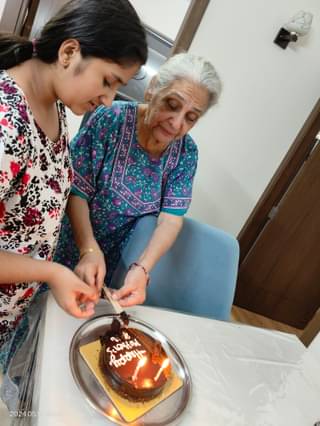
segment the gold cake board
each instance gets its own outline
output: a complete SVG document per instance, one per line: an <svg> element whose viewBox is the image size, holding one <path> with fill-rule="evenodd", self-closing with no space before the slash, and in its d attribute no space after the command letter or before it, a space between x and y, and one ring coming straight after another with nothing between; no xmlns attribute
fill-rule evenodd
<svg viewBox="0 0 320 426"><path fill-rule="evenodd" d="M99 340L87 344L80 347L80 353L90 369L100 384L103 388L123 419L128 423L133 422L145 414L179 389L183 384L182 380L173 370L170 378L165 385L161 393L161 394L149 401L141 402L133 402L126 399L117 394L109 385L101 372L99 365L99 357L101 348L101 344Z"/></svg>

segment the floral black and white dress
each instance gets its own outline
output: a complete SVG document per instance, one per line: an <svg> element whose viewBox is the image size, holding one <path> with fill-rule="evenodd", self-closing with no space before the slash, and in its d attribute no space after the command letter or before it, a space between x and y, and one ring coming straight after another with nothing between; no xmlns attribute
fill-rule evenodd
<svg viewBox="0 0 320 426"><path fill-rule="evenodd" d="M72 181L72 168L69 150L65 110L63 104L58 101L57 106L60 124L60 135L57 141L53 142L44 134L35 121L26 99L22 91L6 71L0 71L0 249L37 259L51 260L53 255L60 229L60 225ZM0 365L6 361L11 340L15 329L41 285L37 282L23 282L0 285Z"/></svg>

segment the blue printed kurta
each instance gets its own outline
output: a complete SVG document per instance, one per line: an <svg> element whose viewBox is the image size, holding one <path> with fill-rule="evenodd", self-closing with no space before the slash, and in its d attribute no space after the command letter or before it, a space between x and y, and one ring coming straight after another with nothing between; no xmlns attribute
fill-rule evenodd
<svg viewBox="0 0 320 426"><path fill-rule="evenodd" d="M147 214L158 215L161 211L177 215L185 215L191 201L193 179L196 170L198 153L196 145L189 135L171 143L159 159L152 158L138 143L136 125L138 106L137 102L124 102L116 101L111 108L99 107L71 143L71 150L75 175L72 193L87 199L90 209L91 221L95 236L106 257L108 268L107 282L109 282L113 271L119 259L120 254L128 239L137 219ZM73 241L70 225L65 217L63 224L56 256L56 260L72 268L78 263L79 253Z"/></svg>

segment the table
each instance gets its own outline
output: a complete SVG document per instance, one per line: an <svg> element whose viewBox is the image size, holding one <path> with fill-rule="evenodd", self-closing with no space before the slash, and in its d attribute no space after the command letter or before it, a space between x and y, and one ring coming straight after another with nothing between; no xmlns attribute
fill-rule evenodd
<svg viewBox="0 0 320 426"><path fill-rule="evenodd" d="M233 323L218 321L145 306L137 306L128 310L129 313L151 324L172 340L181 352L190 369L193 383L192 398L179 423L184 426L212 425L219 426L313 426L315 422L320 420L320 365L313 356L294 335ZM82 322L64 313L50 296L47 303L42 343L42 347L38 355L38 366L33 409L38 415L32 420L36 426L105 426L113 424L90 407L78 389L72 377L69 365L69 347L72 337ZM112 312L112 307L102 301L97 310L98 314Z"/></svg>

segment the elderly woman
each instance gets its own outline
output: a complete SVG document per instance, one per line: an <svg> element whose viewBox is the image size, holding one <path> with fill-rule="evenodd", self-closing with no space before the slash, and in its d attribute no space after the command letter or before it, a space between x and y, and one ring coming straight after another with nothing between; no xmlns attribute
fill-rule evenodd
<svg viewBox="0 0 320 426"><path fill-rule="evenodd" d="M84 281L100 290L105 280L109 284L121 253L131 234L138 219L147 214L158 216L157 226L147 246L129 269L122 287L114 292L113 296L124 308L145 301L149 273L159 259L173 244L183 224L183 220L191 201L193 181L197 166L198 149L195 143L188 133L209 108L217 101L221 87L219 78L213 66L201 57L185 53L172 56L160 69L149 85L145 95L145 103L129 102L114 102L112 108L99 107L72 142L72 153L75 179L67 210L69 220L65 218L55 259L72 268Z"/></svg>

